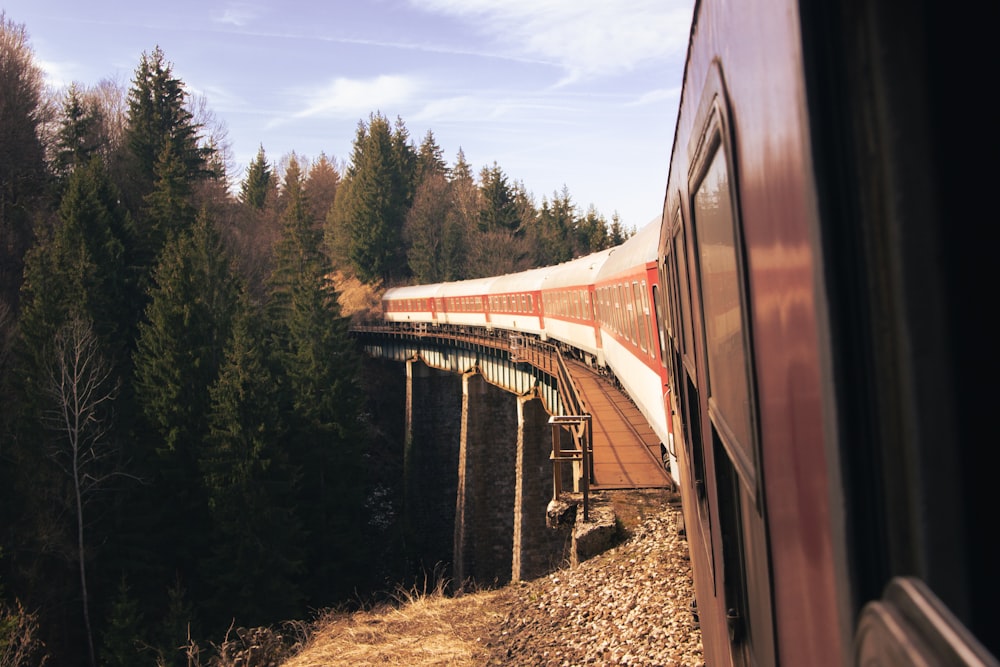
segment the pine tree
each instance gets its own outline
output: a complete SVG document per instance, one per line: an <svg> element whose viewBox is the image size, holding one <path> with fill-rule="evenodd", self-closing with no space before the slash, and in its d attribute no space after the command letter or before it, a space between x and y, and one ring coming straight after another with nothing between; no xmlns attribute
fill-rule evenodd
<svg viewBox="0 0 1000 667"><path fill-rule="evenodd" d="M301 184L297 163L293 161L286 172L283 193L286 206L283 215L283 236L277 246L268 318L273 328L278 384L282 388L283 412L289 432L291 462L303 472L297 495L298 516L304 529L311 532L305 556L306 586L314 602L328 602L334 597L349 594L352 584L343 577L359 552L363 522L362 440L360 436L361 395L358 385L360 357L348 332L348 320L341 316L336 293L328 279L329 265L319 248L320 240L308 214L309 208Z"/></svg>
<svg viewBox="0 0 1000 667"><path fill-rule="evenodd" d="M271 166L268 164L263 146L261 145L255 158L249 165L240 190L239 199L243 204L256 211L262 211L266 205L268 196L271 192L273 174Z"/></svg>
<svg viewBox="0 0 1000 667"><path fill-rule="evenodd" d="M163 51L157 46L151 54L143 53L129 92L128 126L126 140L135 162L135 175L139 196L143 197L151 191L155 180L156 165L170 140L183 166L184 173L192 177L205 175L209 151L199 146L201 128L193 121L193 114L186 108L187 96L183 82L172 75L172 64L166 61Z"/></svg>
<svg viewBox="0 0 1000 667"><path fill-rule="evenodd" d="M461 147L457 154L455 163L451 170L450 184L451 188L453 207L448 229L445 235L445 256L456 258L449 280L459 280L471 277L468 254L473 240L478 233L478 223L482 197L471 168L466 159Z"/></svg>
<svg viewBox="0 0 1000 667"><path fill-rule="evenodd" d="M532 229L534 260L536 266L552 265L567 261L582 254L576 244L574 232L576 224L575 207L572 202L567 188L564 186L561 193L553 193L551 202L544 199L536 221Z"/></svg>
<svg viewBox="0 0 1000 667"><path fill-rule="evenodd" d="M281 215L282 233L275 247L275 265L269 283L271 287L270 302L271 320L277 322L285 320L290 312L292 293L297 282L306 274L312 279L324 271L325 261L320 249L320 233L311 217L305 194L300 166L296 158L292 156L286 169L281 191L282 211Z"/></svg>
<svg viewBox="0 0 1000 667"><path fill-rule="evenodd" d="M141 323L136 360L136 386L146 417L157 427L166 449L173 450L190 447L201 441L206 431L208 389L216 379L224 345L229 336L237 289L230 265L210 220L203 214L191 231L181 233L167 243L156 270L145 322Z"/></svg>
<svg viewBox="0 0 1000 667"><path fill-rule="evenodd" d="M117 202L117 192L108 179L100 159L95 157L85 167L74 172L69 181L59 211L59 219L54 230L42 230L41 240L28 254L23 293L25 301L22 330L30 349L40 350L72 315L82 316L94 323L104 344L123 352L130 335L129 280L126 253L130 230L128 218Z"/></svg>
<svg viewBox="0 0 1000 667"><path fill-rule="evenodd" d="M154 166L154 177L153 190L145 197L147 229L144 246L148 254L147 258L150 262L157 257L167 239L189 229L194 223L196 215L192 200L192 183L183 163L183 158L172 139L168 138Z"/></svg>
<svg viewBox="0 0 1000 667"><path fill-rule="evenodd" d="M416 181L418 186L430 175L448 176L447 165L443 157L443 151L436 141L433 133L429 128L421 144L417 156Z"/></svg>
<svg viewBox="0 0 1000 667"><path fill-rule="evenodd" d="M401 231L404 215L412 203L416 188L417 180L418 157L402 118L397 117L393 130L391 139L395 178L394 189L396 193L399 219L397 223Z"/></svg>
<svg viewBox="0 0 1000 667"><path fill-rule="evenodd" d="M211 148L201 146L200 127L187 107L188 98L183 82L173 76L171 64L166 61L163 51L158 47L150 54L143 54L135 74L128 98L128 119L125 140L129 156L128 181L123 187L123 195L135 221L139 240L144 252L140 259L143 269L150 270L155 263L169 230L189 226L193 219L190 211L198 209L191 200L194 184L213 175L210 168ZM180 221L171 221L165 216L178 211L182 213Z"/></svg>
<svg viewBox="0 0 1000 667"><path fill-rule="evenodd" d="M579 220L577 228L577 245L581 250L580 254L595 252L611 247L608 225L603 216L599 214L594 206L590 205L584 217Z"/></svg>
<svg viewBox="0 0 1000 667"><path fill-rule="evenodd" d="M133 595L128 585L126 577L122 576L118 588L117 595L112 604L102 642L99 662L106 667L130 667L140 662L139 658L143 643L142 636L144 629L144 618L139 602Z"/></svg>
<svg viewBox="0 0 1000 667"><path fill-rule="evenodd" d="M530 267L530 243L525 233L533 214L533 207L527 193L517 184L511 184L495 162L492 167L481 169L479 193L476 200L480 207L476 210L475 226L468 235L467 250L466 277L473 278L509 273Z"/></svg>
<svg viewBox="0 0 1000 667"><path fill-rule="evenodd" d="M193 229L182 232L167 242L156 270L145 321L140 325L135 362L135 390L140 408L152 430L151 443L156 449L148 454L155 459L147 520L158 528L152 538L162 543L161 552L171 560L163 565L164 574L174 570L196 591L198 564L209 534L207 503L198 465L201 447L209 431L208 424L211 407L210 387L217 381L239 289L210 219L202 213ZM170 488L171 502L164 505L154 494Z"/></svg>
<svg viewBox="0 0 1000 667"><path fill-rule="evenodd" d="M325 154L321 153L318 159L310 166L304 186L304 190L310 210L310 214L314 221L322 227L332 209L339 189L341 178L340 172L334 164Z"/></svg>
<svg viewBox="0 0 1000 667"><path fill-rule="evenodd" d="M74 169L88 164L93 156L99 155L102 137L100 135L102 120L99 109L86 100L77 86L73 83L68 90L63 104L62 117L56 140L56 152L53 166L56 174L66 180Z"/></svg>
<svg viewBox="0 0 1000 667"><path fill-rule="evenodd" d="M609 241L611 246L621 245L634 233L634 229L630 231L624 227L617 212L612 215L612 221L609 230Z"/></svg>
<svg viewBox="0 0 1000 667"><path fill-rule="evenodd" d="M494 162L492 167L483 169L480 175L482 199L482 203L479 216L479 230L485 232L499 231L503 230L518 233L522 232L520 219L515 200L515 193L502 169Z"/></svg>
<svg viewBox="0 0 1000 667"><path fill-rule="evenodd" d="M46 175L43 146L39 136L40 125L43 120L41 98L43 87L43 73L35 63L24 26L8 19L5 11L0 8L0 128L0 218L0 298L17 312L20 286L22 281L24 255L31 242L32 216L40 209L46 186Z"/></svg>
<svg viewBox="0 0 1000 667"><path fill-rule="evenodd" d="M234 616L241 625L264 625L300 614L302 594L297 581L302 565L302 533L293 509L298 475L284 446L286 434L266 352L268 348L261 326L261 315L244 299L234 326L218 381L211 388L212 406L209 437L200 459L213 526L209 554L203 564L204 580L211 582L210 614L221 630Z"/></svg>
<svg viewBox="0 0 1000 667"><path fill-rule="evenodd" d="M406 269L403 250L402 231L412 192L413 165L411 161L412 147L408 146L399 126L394 136L387 121L382 115L372 114L368 124L360 123L356 134L348 176L348 184L338 199L331 237L333 242L346 241L348 258L356 273L363 281L372 282L378 280L391 281L404 275Z"/></svg>

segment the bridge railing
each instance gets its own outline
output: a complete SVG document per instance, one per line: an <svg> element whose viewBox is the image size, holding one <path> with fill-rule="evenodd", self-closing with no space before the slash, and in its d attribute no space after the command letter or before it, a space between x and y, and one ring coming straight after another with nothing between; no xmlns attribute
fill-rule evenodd
<svg viewBox="0 0 1000 667"><path fill-rule="evenodd" d="M549 423L552 428L553 502L558 501L562 492L562 463L579 464L579 488L573 489L582 493L584 521L589 521L589 490L593 477L593 445L592 418L582 400L558 346L550 342L504 330L473 327L436 326L431 328L422 323L382 323L352 326L351 332L421 339L460 341L507 352L512 362L526 363L556 379L557 390L564 414L550 416ZM572 436L573 446L567 450L563 448L560 433L564 430Z"/></svg>

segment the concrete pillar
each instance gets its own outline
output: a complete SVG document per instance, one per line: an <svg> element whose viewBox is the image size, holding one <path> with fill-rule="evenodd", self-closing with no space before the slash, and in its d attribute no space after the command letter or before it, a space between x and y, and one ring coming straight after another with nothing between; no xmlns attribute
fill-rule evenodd
<svg viewBox="0 0 1000 667"><path fill-rule="evenodd" d="M477 372L463 375L462 425L460 443L454 529L454 582L461 587L469 579L484 584L501 584L510 581L513 537L512 510L514 503L517 412L513 395L489 384Z"/></svg>
<svg viewBox="0 0 1000 667"><path fill-rule="evenodd" d="M516 477L512 571L511 576L514 581L532 579L546 574L560 565L567 558L571 537L571 526L562 526L554 530L546 526L546 509L552 496L552 463L550 457L552 446L551 428L548 424L548 417L541 400L531 397L519 397L517 401L518 411L518 432L516 458ZM564 472L564 483L570 479Z"/></svg>
<svg viewBox="0 0 1000 667"><path fill-rule="evenodd" d="M404 520L407 551L419 567L429 574L452 561L454 518L462 407L461 378L454 374L429 368L421 361L408 361L406 365L406 434L404 440ZM446 570L440 574L453 578L453 574Z"/></svg>

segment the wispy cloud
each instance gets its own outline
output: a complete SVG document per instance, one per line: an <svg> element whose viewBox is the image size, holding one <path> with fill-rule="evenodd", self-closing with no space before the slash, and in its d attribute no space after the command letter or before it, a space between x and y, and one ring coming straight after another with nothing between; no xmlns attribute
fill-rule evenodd
<svg viewBox="0 0 1000 667"><path fill-rule="evenodd" d="M649 104L656 103L665 100L678 100L682 89L678 86L671 88L666 88L653 90L641 95L636 99L628 103L627 106L643 106Z"/></svg>
<svg viewBox="0 0 1000 667"><path fill-rule="evenodd" d="M250 23L260 15L260 8L253 4L242 2L234 2L226 5L222 12L214 18L215 22L231 25L242 28Z"/></svg>
<svg viewBox="0 0 1000 667"><path fill-rule="evenodd" d="M47 60L39 60L35 62L42 71L46 85L56 89L68 86L74 82L74 72L78 71L79 67L73 63L59 62Z"/></svg>
<svg viewBox="0 0 1000 667"><path fill-rule="evenodd" d="M403 104L413 97L418 88L417 82L411 78L395 75L381 75L372 79L363 80L359 79L337 78L318 89L305 94L306 104L304 109L294 114L293 118L298 119L318 117L338 117L364 115L376 109L385 109Z"/></svg>
<svg viewBox="0 0 1000 667"><path fill-rule="evenodd" d="M613 3L602 0L410 0L411 4L423 10L454 16L470 21L478 31L520 53L559 63L566 71L565 82L617 74L634 68L640 64L683 54L687 43L693 0L621 0Z"/></svg>

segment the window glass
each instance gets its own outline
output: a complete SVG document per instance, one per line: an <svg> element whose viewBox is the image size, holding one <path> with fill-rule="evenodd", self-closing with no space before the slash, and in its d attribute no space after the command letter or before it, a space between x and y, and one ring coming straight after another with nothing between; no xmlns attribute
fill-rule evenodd
<svg viewBox="0 0 1000 667"><path fill-rule="evenodd" d="M641 350L646 351L648 344L647 330L648 314L648 307L644 312L643 303L643 292L645 285L644 280L641 284L637 282L633 282L634 298L636 306L637 325L638 333L638 343Z"/></svg>
<svg viewBox="0 0 1000 667"><path fill-rule="evenodd" d="M751 438L750 397L740 286L739 264L737 255L735 219L730 194L729 178L724 153L718 150L694 196L694 216L708 358L709 396L722 419L722 434L729 433L743 454L745 464L753 462Z"/></svg>
<svg viewBox="0 0 1000 667"><path fill-rule="evenodd" d="M678 273L678 286L681 310L681 351L684 356L691 355L693 336L692 309L690 295L690 282L687 264L687 257L684 245L684 235L682 231L673 238L674 248L674 254ZM693 364L693 359L688 360Z"/></svg>

